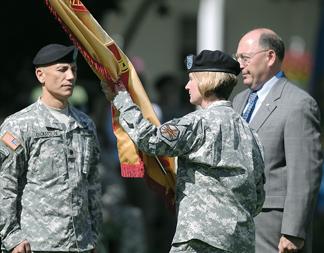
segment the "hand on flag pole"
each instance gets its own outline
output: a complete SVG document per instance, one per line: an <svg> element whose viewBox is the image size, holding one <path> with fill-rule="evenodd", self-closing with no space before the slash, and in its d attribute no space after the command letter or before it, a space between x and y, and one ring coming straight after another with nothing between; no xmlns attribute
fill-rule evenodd
<svg viewBox="0 0 324 253"><path fill-rule="evenodd" d="M123 82L119 79L117 82L109 81L109 82L101 80L100 84L102 88L102 90L105 96L108 101L112 101L119 91L127 91L127 90ZM154 156L155 159L159 167L164 175L167 175L167 171L162 164L157 156Z"/></svg>
<svg viewBox="0 0 324 253"><path fill-rule="evenodd" d="M126 88L122 81L120 79L116 82L109 81L109 82L101 80L100 84L103 92L105 96L108 101L112 101L116 95L117 95L118 91L126 91Z"/></svg>

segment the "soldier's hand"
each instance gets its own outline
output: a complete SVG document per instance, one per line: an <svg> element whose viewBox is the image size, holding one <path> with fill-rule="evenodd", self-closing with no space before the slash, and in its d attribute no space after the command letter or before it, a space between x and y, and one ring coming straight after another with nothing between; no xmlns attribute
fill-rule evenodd
<svg viewBox="0 0 324 253"><path fill-rule="evenodd" d="M109 83L105 81L101 81L101 84L102 90L104 93L108 101L112 101L115 96L117 95L118 91L121 91L126 90L125 86L121 81L121 80L116 81L118 82L111 82Z"/></svg>
<svg viewBox="0 0 324 253"><path fill-rule="evenodd" d="M298 252L298 250L302 249L304 245L304 240L300 238L286 235L282 235L284 236L281 236L278 247L279 251L279 253L283 253Z"/></svg>
<svg viewBox="0 0 324 253"><path fill-rule="evenodd" d="M113 87L114 85L111 83L109 83L105 81L101 81L101 84L100 82L102 89L102 90L105 96L108 101L112 101L115 96L116 95L114 90Z"/></svg>
<svg viewBox="0 0 324 253"><path fill-rule="evenodd" d="M31 248L29 242L26 240L23 241L15 247L12 251L12 253L31 253Z"/></svg>

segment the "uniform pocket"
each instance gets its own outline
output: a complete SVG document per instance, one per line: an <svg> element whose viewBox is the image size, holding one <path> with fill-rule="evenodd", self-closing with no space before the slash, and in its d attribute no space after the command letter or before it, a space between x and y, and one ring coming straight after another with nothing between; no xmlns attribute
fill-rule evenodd
<svg viewBox="0 0 324 253"><path fill-rule="evenodd" d="M66 158L65 151L63 143L63 139L59 136L53 137L38 138L34 143L34 146L30 155L29 163L29 167L31 171L31 173L36 174L37 178L41 181L49 181L55 179L63 174L61 170L65 170L66 166Z"/></svg>

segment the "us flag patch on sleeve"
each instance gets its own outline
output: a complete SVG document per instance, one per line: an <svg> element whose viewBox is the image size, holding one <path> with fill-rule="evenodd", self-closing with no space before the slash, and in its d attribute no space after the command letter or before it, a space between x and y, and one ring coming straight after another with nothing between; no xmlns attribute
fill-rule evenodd
<svg viewBox="0 0 324 253"><path fill-rule="evenodd" d="M14 151L21 145L17 138L13 136L13 134L8 131L1 137L1 141Z"/></svg>

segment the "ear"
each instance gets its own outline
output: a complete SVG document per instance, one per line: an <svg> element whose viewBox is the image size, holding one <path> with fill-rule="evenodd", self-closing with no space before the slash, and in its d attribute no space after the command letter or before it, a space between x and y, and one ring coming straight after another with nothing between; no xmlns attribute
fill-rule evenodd
<svg viewBox="0 0 324 253"><path fill-rule="evenodd" d="M276 51L270 50L267 52L268 61L268 65L271 66L273 66L275 64L277 57L276 53L274 52Z"/></svg>
<svg viewBox="0 0 324 253"><path fill-rule="evenodd" d="M35 74L38 80L41 84L44 84L45 82L45 74L43 68L39 67L41 68L36 68L35 70Z"/></svg>

